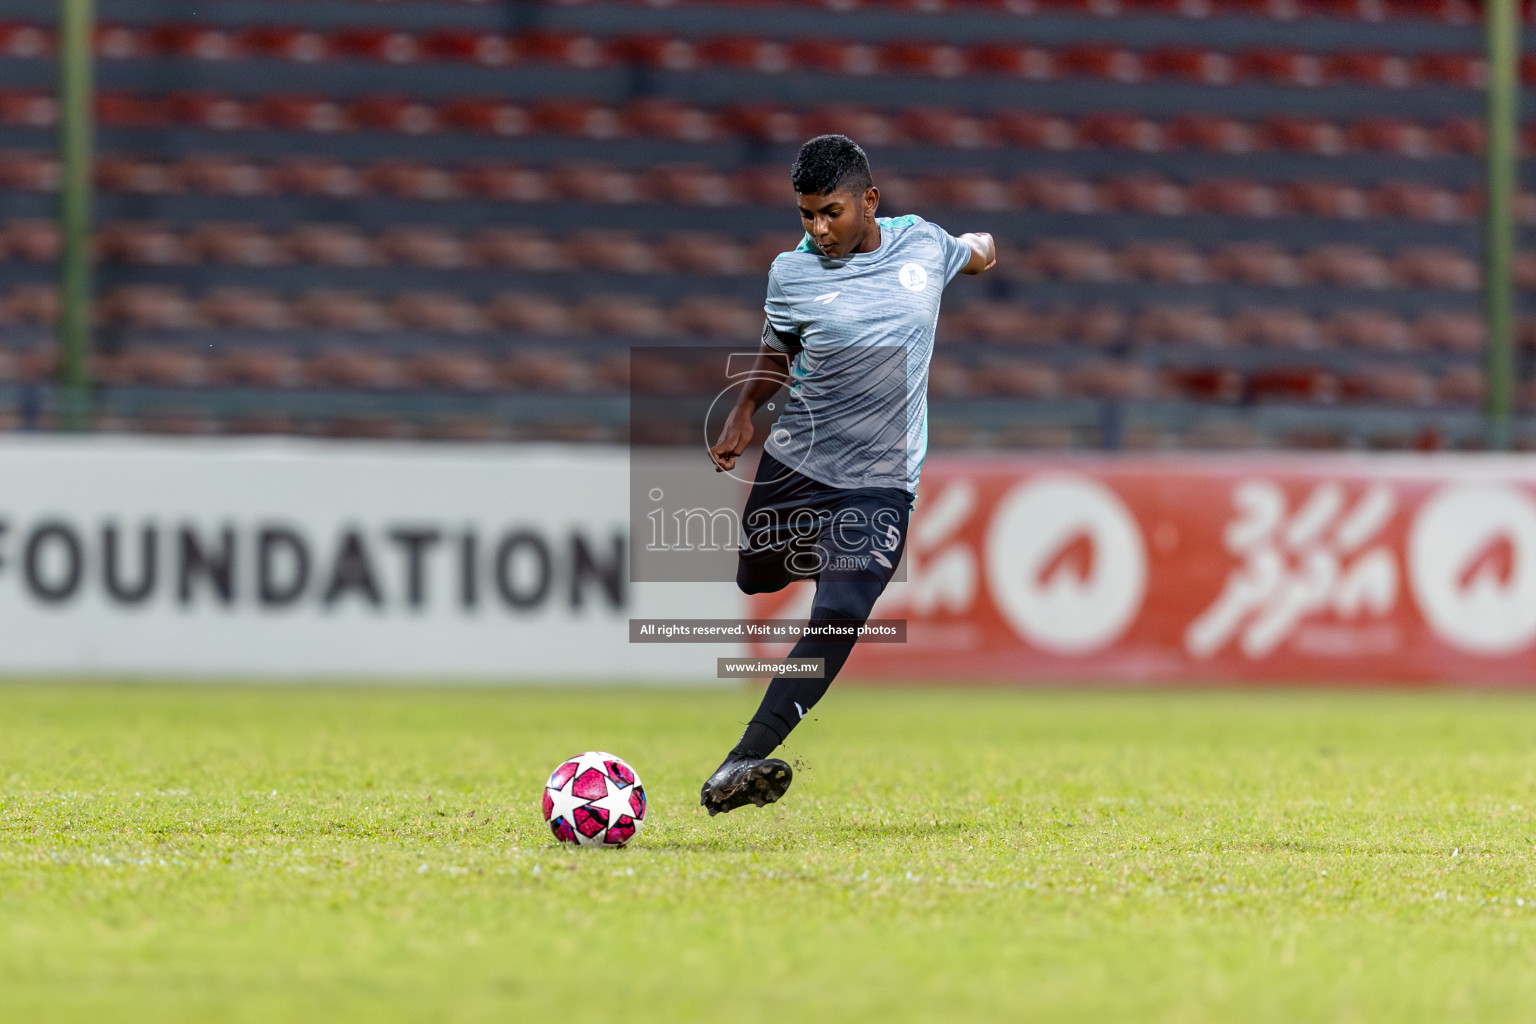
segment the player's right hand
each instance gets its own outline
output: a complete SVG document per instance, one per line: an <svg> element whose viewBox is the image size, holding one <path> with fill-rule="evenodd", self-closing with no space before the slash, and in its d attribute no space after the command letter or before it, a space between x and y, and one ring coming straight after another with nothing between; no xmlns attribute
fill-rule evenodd
<svg viewBox="0 0 1536 1024"><path fill-rule="evenodd" d="M732 410L724 425L717 443L708 450L717 472L724 472L734 469L738 457L744 452L754 435L754 429L751 422L751 416L738 408Z"/></svg>

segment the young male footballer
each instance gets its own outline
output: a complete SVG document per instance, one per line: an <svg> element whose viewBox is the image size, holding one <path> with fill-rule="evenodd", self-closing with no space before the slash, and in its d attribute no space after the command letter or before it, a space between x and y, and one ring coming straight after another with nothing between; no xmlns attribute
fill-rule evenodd
<svg viewBox="0 0 1536 1024"><path fill-rule="evenodd" d="M789 657L824 659L821 678L775 677L739 742L701 788L701 803L712 815L751 803L760 806L779 800L793 780L791 765L770 755L825 693L851 653L857 635L901 559L927 438L926 391L942 290L957 273L978 274L995 265L994 239L984 232L954 236L914 215L877 218L879 196L863 149L844 135L823 135L803 144L790 175L806 235L796 250L777 256L769 272L762 351L710 454L717 471L732 470L754 435L751 417L780 391L788 358L789 392L768 436L743 513L744 544L738 561L737 586L747 594L776 592L795 580L814 579L817 587L809 629Z"/></svg>

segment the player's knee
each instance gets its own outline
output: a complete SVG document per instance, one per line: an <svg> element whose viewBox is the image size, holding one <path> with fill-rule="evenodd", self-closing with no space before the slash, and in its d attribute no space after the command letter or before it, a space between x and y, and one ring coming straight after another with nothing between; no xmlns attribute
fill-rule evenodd
<svg viewBox="0 0 1536 1024"><path fill-rule="evenodd" d="M789 579L780 579L753 572L744 565L739 565L736 580L736 584L741 592L747 595L751 595L776 592L788 585Z"/></svg>

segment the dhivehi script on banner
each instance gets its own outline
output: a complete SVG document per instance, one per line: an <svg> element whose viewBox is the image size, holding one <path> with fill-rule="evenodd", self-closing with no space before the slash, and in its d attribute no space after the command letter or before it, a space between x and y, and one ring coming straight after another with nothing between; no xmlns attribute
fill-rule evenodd
<svg viewBox="0 0 1536 1024"><path fill-rule="evenodd" d="M627 454L612 448L267 440L14 437L0 440L0 673L51 672L512 679L625 677L656 680L701 680L713 676L714 662L685 647L628 645L628 619L740 615L745 602L730 584L633 584L628 573Z"/></svg>

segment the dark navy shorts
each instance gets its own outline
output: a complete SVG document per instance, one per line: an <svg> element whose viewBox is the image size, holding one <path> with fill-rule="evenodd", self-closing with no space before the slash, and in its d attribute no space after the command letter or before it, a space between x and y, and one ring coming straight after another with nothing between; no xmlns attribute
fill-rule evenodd
<svg viewBox="0 0 1536 1024"><path fill-rule="evenodd" d="M800 579L878 581L883 585L890 580L903 554L913 496L903 488L834 488L789 469L764 450L741 518L745 540L738 564L738 584L750 593L772 591Z"/></svg>

